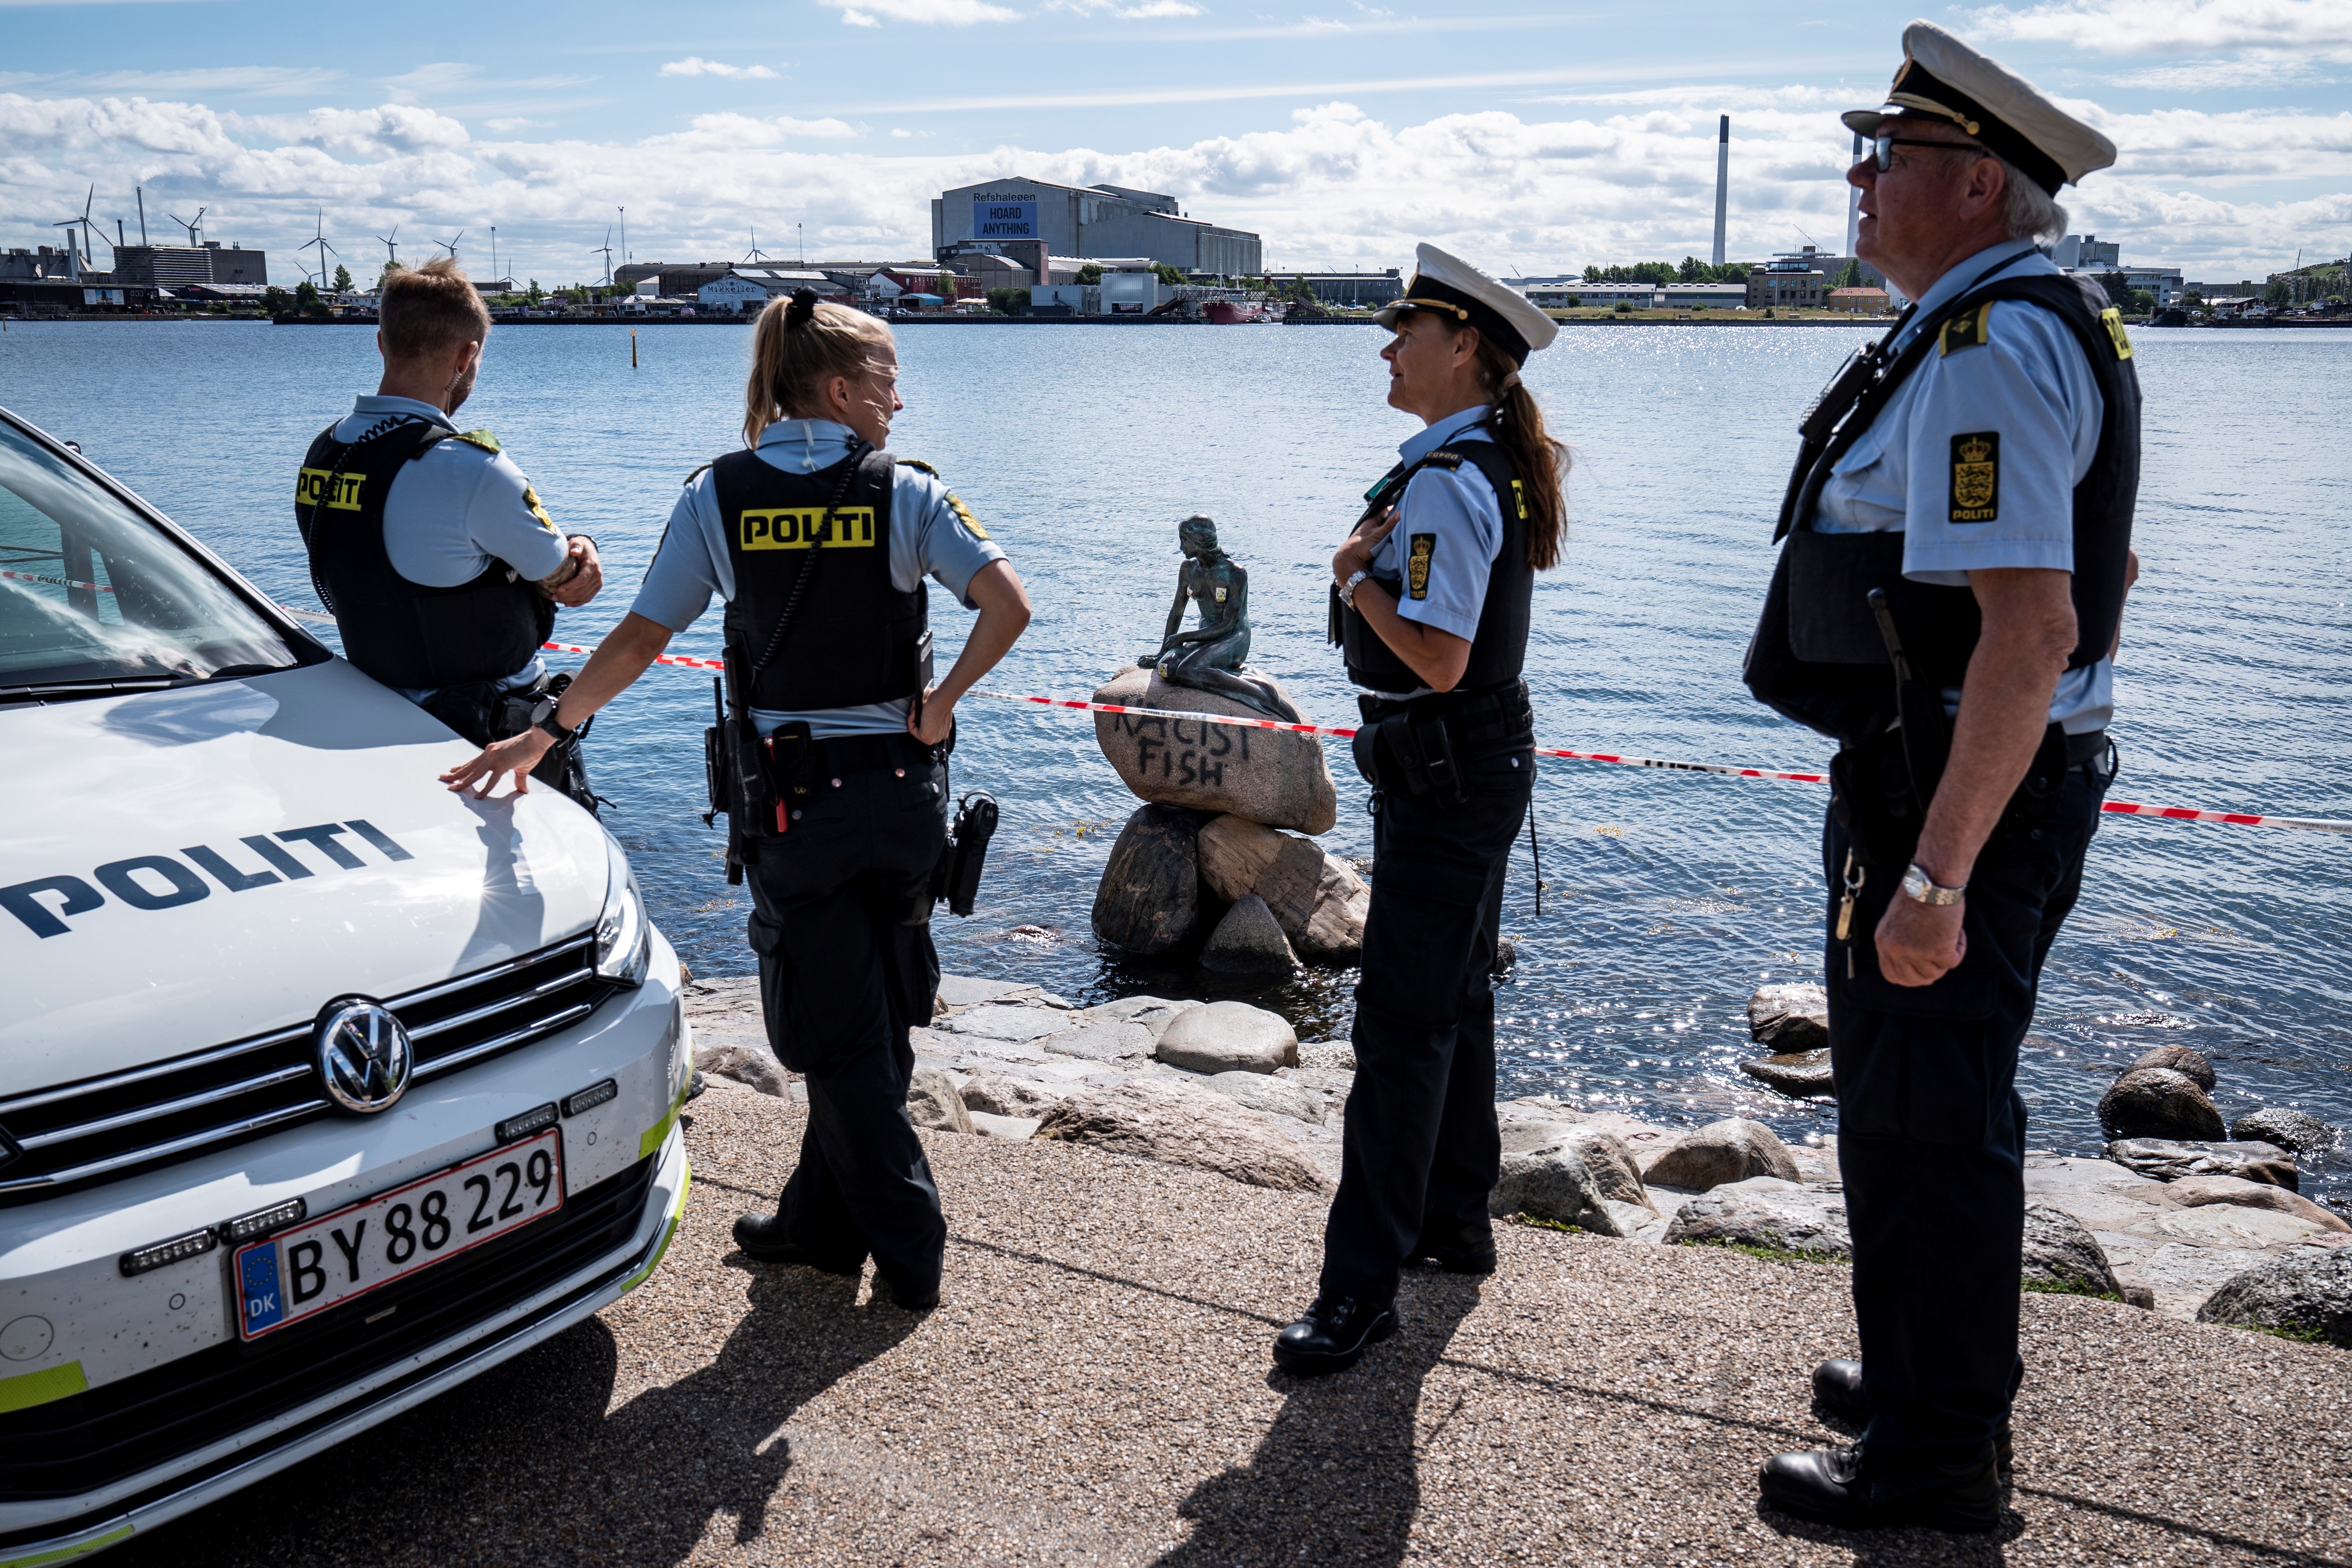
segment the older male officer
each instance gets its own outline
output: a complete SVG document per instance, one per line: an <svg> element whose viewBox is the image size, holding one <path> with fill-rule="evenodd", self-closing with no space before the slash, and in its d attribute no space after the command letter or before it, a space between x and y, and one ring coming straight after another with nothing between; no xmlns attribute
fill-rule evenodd
<svg viewBox="0 0 2352 1568"><path fill-rule="evenodd" d="M555 605L584 605L602 586L602 571L593 540L559 532L529 480L488 430L458 431L451 418L473 391L491 322L477 289L451 258L392 272L382 286L378 341L384 369L378 393L358 397L352 412L314 438L297 480L296 514L320 598L335 615L350 662L419 704L478 746L515 734L549 710L564 678L551 681L539 653L551 628ZM539 776L594 808L575 749L550 755Z"/></svg>
<svg viewBox="0 0 2352 1568"><path fill-rule="evenodd" d="M2022 79L1939 27L1915 21L1885 108L1843 117L1874 145L1847 176L1861 190L1858 253L1916 303L1883 342L1857 355L1809 417L1779 526L1787 541L1747 663L1757 697L1841 742L1823 849L1830 883L1827 980L1861 1360L1825 1363L1813 1380L1823 1404L1866 1426L1853 1447L1774 1457L1761 1477L1765 1502L1782 1511L1847 1527L1994 1528L2010 1402L2023 1373L2017 1350L2025 1109L2013 1082L2042 963L2080 889L2084 857L2116 763L2105 736L2121 611L2136 564L2128 545L2138 471L2139 388L2121 318L2088 283L2066 278L2035 248L2064 229L2058 188L2115 161L2114 146Z"/></svg>

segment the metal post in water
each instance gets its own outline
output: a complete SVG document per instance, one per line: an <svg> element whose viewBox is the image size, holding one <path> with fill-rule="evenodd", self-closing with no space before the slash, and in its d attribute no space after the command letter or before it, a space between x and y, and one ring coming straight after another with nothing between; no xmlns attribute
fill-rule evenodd
<svg viewBox="0 0 2352 1568"><path fill-rule="evenodd" d="M633 369L638 368L637 340L636 329L632 328L630 335L632 365Z"/></svg>

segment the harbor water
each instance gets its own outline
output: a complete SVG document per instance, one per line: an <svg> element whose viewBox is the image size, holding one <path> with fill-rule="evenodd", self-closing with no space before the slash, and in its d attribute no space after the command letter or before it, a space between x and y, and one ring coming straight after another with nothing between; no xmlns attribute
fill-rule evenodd
<svg viewBox="0 0 2352 1568"><path fill-rule="evenodd" d="M1377 329L903 329L898 451L931 461L1013 558L1037 617L990 687L1079 698L1153 643L1174 586L1177 520L1207 511L1252 579L1255 666L1281 679L1317 721L1352 722L1352 698L1323 638L1328 555L1413 423L1385 406ZM2352 333L2149 331L2137 334L2147 412L2137 542L2146 567L2127 616L2116 681L2120 800L2352 817L2352 721L2342 693L2352 661L2352 453L2343 442ZM1769 537L1800 414L1863 329L1571 327L1526 373L1575 458L1566 562L1538 583L1528 668L1542 743L1663 758L1817 768L1827 746L1747 698L1738 668L1772 559ZM1821 977L1820 787L1550 761L1534 797L1547 891L1539 917L1524 837L1504 916L1520 959L1500 1005L1504 1093L1548 1093L1673 1123L1753 1114L1791 1139L1834 1130L1830 1106L1782 1100L1744 1077L1746 997L1761 983ZM2095 1102L2118 1067L2156 1044L2188 1043L2213 1060L2223 1113L2288 1104L2352 1127L2352 840L2323 834L2107 817L2092 847L2086 895L2051 960L2021 1074L2036 1151L2096 1152ZM12 323L0 339L0 405L70 440L287 604L315 608L289 500L305 445L378 375L372 331L233 323ZM494 428L564 529L597 537L610 584L598 603L561 614L557 638L592 646L624 613L688 470L738 445L749 331L658 326L613 327L500 330L461 424ZM1130 994L1249 997L1292 1017L1304 1039L1346 1035L1352 974L1307 970L1287 984L1236 986L1180 963L1138 963L1100 948L1087 924L1096 878L1133 801L1096 749L1087 718L971 698L961 705L954 785L991 791L1005 812L975 915L936 926L950 971L1033 979L1079 1004ZM700 736L712 705L708 676L657 668L597 721L590 764L663 925L698 973L746 972L745 895L723 885L719 835L701 826ZM1324 842L1343 858L1370 855L1364 787L1335 743L1340 819ZM934 590L942 671L971 620ZM717 657L716 610L674 641L671 651ZM2319 1195L2352 1198L2352 1159L2320 1171Z"/></svg>

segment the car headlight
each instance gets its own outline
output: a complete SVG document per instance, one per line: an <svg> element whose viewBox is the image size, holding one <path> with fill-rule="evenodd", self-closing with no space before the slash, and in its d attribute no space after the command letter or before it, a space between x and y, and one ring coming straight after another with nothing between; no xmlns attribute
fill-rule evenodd
<svg viewBox="0 0 2352 1568"><path fill-rule="evenodd" d="M648 971L650 952L650 928L640 890L619 843L608 833L606 837L609 873L606 899L594 932L594 973L604 980L632 987L642 984Z"/></svg>

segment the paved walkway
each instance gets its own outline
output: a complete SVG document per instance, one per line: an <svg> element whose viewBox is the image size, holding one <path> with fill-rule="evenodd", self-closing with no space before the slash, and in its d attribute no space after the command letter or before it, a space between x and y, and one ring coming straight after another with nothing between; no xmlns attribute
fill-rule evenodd
<svg viewBox="0 0 2352 1568"><path fill-rule="evenodd" d="M468 1564L526 1563L2352 1563L2352 1354L2081 1299L2028 1296L2017 1485L2000 1536L1845 1535L1759 1514L1752 1477L1768 1453L1834 1436L1806 1407L1811 1363L1852 1347L1843 1271L1509 1226L1491 1280L1414 1276L1404 1296L1407 1329L1349 1375L1307 1384L1270 1373L1266 1341L1311 1291L1322 1218L1318 1201L1061 1144L929 1136L950 1219L950 1300L926 1318L868 1303L864 1286L742 1260L727 1237L735 1213L772 1202L799 1138L798 1109L727 1084L692 1106L693 1205L661 1271L598 1319L424 1409L117 1553L111 1563Z"/></svg>

